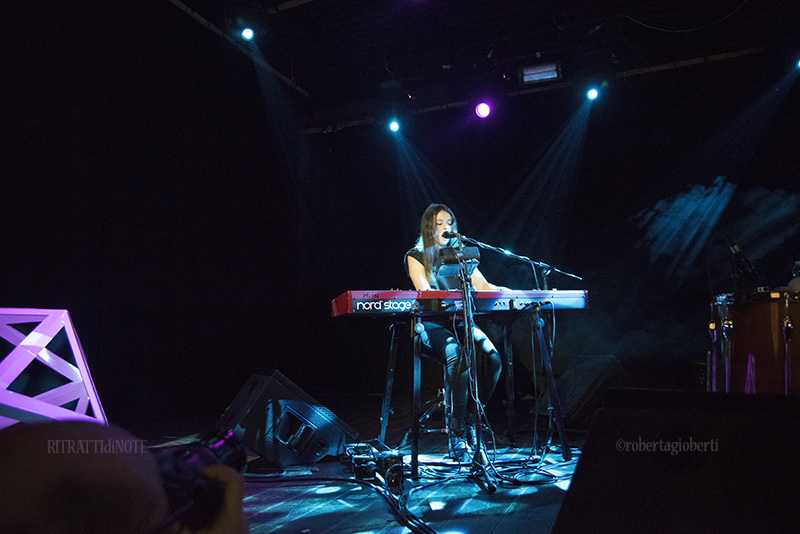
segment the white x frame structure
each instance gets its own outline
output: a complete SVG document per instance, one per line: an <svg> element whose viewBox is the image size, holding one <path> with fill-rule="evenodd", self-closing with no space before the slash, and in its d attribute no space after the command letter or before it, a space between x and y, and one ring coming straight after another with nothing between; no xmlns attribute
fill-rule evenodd
<svg viewBox="0 0 800 534"><path fill-rule="evenodd" d="M0 308L0 337L15 347L4 356L0 353L0 429L19 422L33 422L49 420L85 420L103 424L107 422L89 371L81 345L67 310L19 308ZM38 391L31 396L13 391L8 388L30 367L34 359L62 377L63 384L44 391ZM62 330L67 338L72 358L54 353L48 346ZM13 325L38 323L27 335Z"/></svg>

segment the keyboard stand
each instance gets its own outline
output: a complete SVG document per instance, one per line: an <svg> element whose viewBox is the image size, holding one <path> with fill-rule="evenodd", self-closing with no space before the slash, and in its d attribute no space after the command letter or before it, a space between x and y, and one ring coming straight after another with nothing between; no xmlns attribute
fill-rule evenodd
<svg viewBox="0 0 800 534"><path fill-rule="evenodd" d="M540 316L540 308L537 304L533 311L533 327L536 331L537 338L539 343L542 361L546 377L548 388L550 404L555 421L558 434L561 442L562 452L562 458L566 461L570 460L572 456L566 433L562 408L556 385L549 354L548 345L543 332L545 321Z"/></svg>

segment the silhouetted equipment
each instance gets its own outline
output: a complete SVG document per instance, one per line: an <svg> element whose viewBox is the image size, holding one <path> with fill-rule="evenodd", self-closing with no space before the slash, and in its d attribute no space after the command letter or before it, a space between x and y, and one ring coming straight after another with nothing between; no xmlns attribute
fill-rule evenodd
<svg viewBox="0 0 800 534"><path fill-rule="evenodd" d="M593 420L576 470L553 527L552 533L687 532L797 532L800 525L800 508L795 500L800 493L800 463L795 458L800 436L800 399L682 391L609 389Z"/></svg>
<svg viewBox="0 0 800 534"><path fill-rule="evenodd" d="M164 488L168 498L170 511L162 526L165 528L177 521L192 532L209 527L217 517L224 502L224 489L220 483L203 475L202 470L208 466L223 464L242 474L246 466L247 458L244 446L229 432L212 432L197 440L180 446L156 448L153 451L159 466ZM159 528L153 532L162 532Z"/></svg>
<svg viewBox="0 0 800 534"><path fill-rule="evenodd" d="M586 355L576 357L571 361L568 368L562 372L556 382L564 413L565 424L568 429L586 431L596 410L600 405L604 391L610 387L619 387L624 385L628 374L614 355ZM539 412L544 413L548 406L540 404Z"/></svg>
<svg viewBox="0 0 800 534"><path fill-rule="evenodd" d="M787 284L789 292L800 293L800 261L795 261L793 265L792 272L792 278Z"/></svg>
<svg viewBox="0 0 800 534"><path fill-rule="evenodd" d="M733 279L736 290L746 292L754 290L757 286L757 281L758 277L753 265L730 235L726 234L724 236L732 254L731 263L731 275Z"/></svg>
<svg viewBox="0 0 800 534"><path fill-rule="evenodd" d="M247 446L268 461L282 466L314 463L329 455L337 456L344 452L346 443L357 441L358 433L283 375L278 370L260 370L251 376L217 422L217 428L222 431L231 431Z"/></svg>

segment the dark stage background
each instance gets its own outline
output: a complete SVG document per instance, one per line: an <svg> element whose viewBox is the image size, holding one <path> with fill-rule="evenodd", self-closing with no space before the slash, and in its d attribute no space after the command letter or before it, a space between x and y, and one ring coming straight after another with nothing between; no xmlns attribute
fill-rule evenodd
<svg viewBox="0 0 800 534"><path fill-rule="evenodd" d="M703 388L702 364L710 347L707 325L713 296L730 290L729 251L721 234L730 233L753 263L765 288L785 285L800 254L800 155L800 93L790 53L769 53L611 81L575 131L565 130L587 104L578 86L508 99L490 123L464 119L466 108L415 115L399 139L374 123L325 134L303 135L290 89L274 80L260 81L252 60L165 1L131 5L4 2L2 58L2 215L0 306L59 308L70 310L108 417L121 425L158 418L221 413L254 369L277 368L305 390L326 393L382 393L389 337L384 320L330 317L330 301L346 289L409 288L401 260L417 234L418 219L428 201L453 205L463 234L582 276L582 281L551 274L550 287L589 290L590 310L557 313L556 368L562 370L575 355L615 355L640 386ZM529 269L494 252L483 251L482 269L493 282L519 288L533 287ZM526 331L524 322L517 328L522 392L527 392Z"/></svg>

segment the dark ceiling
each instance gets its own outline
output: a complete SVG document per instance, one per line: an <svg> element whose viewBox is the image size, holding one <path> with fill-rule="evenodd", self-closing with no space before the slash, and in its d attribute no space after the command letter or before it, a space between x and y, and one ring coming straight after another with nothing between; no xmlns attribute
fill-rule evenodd
<svg viewBox="0 0 800 534"><path fill-rule="evenodd" d="M347 120L374 113L376 104L394 99L406 100L405 105L417 111L464 101L477 89L491 89L513 95L525 90L518 81L521 66L558 61L563 77L550 86L573 85L595 79L631 76L703 62L768 52L797 52L796 25L800 18L800 3L795 0L542 0L231 0L222 3L205 0L172 0L176 6L232 36L239 21L256 21L258 51L311 113L311 121Z"/></svg>

